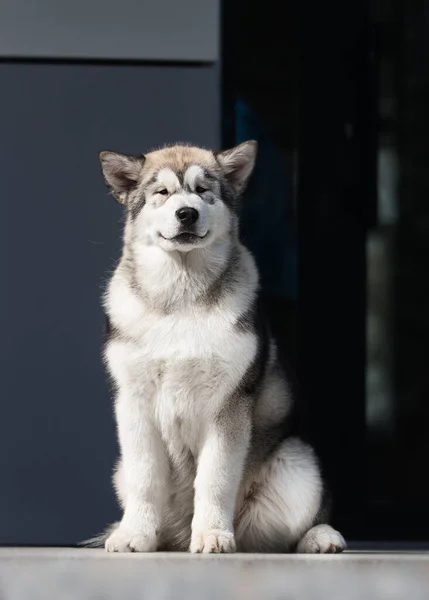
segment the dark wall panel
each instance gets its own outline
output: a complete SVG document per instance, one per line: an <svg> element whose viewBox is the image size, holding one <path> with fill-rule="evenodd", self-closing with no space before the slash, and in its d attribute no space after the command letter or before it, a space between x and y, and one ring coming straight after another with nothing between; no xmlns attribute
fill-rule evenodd
<svg viewBox="0 0 429 600"><path fill-rule="evenodd" d="M99 301L104 281L118 258L121 210L104 188L97 155L103 148L136 154L168 141L182 140L217 147L219 138L218 68L20 64L0 64L0 175L1 186L0 255L1 288L0 301L0 369L2 397L0 407L0 543L71 544L97 532L118 515L109 479L116 454L114 423L109 396L100 359L100 348L103 319Z"/></svg>

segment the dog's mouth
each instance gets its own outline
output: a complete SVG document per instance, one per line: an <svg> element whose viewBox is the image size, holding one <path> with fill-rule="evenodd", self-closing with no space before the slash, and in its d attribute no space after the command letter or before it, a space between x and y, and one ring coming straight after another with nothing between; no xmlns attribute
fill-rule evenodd
<svg viewBox="0 0 429 600"><path fill-rule="evenodd" d="M161 233L159 234L164 240L177 242L185 244L191 244L203 239L206 238L209 232L208 231L202 236L189 232L183 232L171 238L164 237Z"/></svg>

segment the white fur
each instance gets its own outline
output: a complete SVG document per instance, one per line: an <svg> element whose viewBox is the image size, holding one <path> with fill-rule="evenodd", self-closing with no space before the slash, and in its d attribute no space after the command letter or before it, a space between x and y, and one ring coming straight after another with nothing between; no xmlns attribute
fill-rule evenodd
<svg viewBox="0 0 429 600"><path fill-rule="evenodd" d="M138 484L148 481L158 483L145 492L152 498L152 504L163 510L169 494L164 486L167 460L179 466L186 448L199 460L199 469L195 484L196 505L194 526L198 539L204 539L204 530L231 531L236 497L244 463L250 428L241 430L244 439L237 439L237 459L234 464L232 447L222 447L219 433L213 428L213 422L226 398L243 376L256 351L256 338L250 333L235 334L234 323L242 312L249 295L225 299L224 306L229 306L227 313L215 306L212 311L196 307L182 308L179 319L176 314L161 316L145 308L117 273L112 281L107 300L108 311L114 323L120 327L126 337L111 342L107 347L106 358L112 374L120 389L116 410L127 500L123 521L119 530L110 537L107 549L116 548L115 538L121 539L116 549L123 548L124 529L129 530L129 521L134 521L137 531L156 530L160 528L160 514L151 514L151 523L144 523L141 515L148 512L145 504L129 506L129 490L135 488L137 495L144 496ZM228 494L225 488L218 504L211 505L210 500L215 493L206 482L224 481L227 472L230 478ZM204 519L212 513L212 524L204 526ZM147 533L143 539L152 540L153 536ZM143 549L142 544L135 549Z"/></svg>
<svg viewBox="0 0 429 600"><path fill-rule="evenodd" d="M157 176L157 183L160 184L155 187L157 188L161 188L165 186L171 195L176 192L180 189L180 184L179 180L177 176L172 169L168 168L163 168L165 169L160 170Z"/></svg>
<svg viewBox="0 0 429 600"><path fill-rule="evenodd" d="M186 171L184 177L185 184L189 186L192 191L195 191L197 185L204 182L204 172L202 168L198 165L191 165Z"/></svg>
<svg viewBox="0 0 429 600"><path fill-rule="evenodd" d="M244 481L238 501L238 515L236 533L240 549L248 551L286 551L311 527L315 515L319 509L322 484L317 463L310 447L297 439L290 439L285 442L266 464L249 474ZM249 494L249 490L252 490L251 499L247 505L245 499Z"/></svg>
<svg viewBox="0 0 429 600"><path fill-rule="evenodd" d="M254 332L237 326L237 321L250 309L257 293L258 275L252 256L236 239L236 218L219 196L219 185L204 180L204 171L197 163L186 170L183 187L173 169L163 166L146 191L146 202L139 215L126 221L124 255L109 285L104 304L115 333L106 346L105 359L117 389L115 408L121 457L113 480L124 513L121 522L105 542L107 551L151 551L162 548L209 552L258 551L288 551L302 539L301 551L327 551L340 545L332 530L311 529L320 507L322 484L313 451L298 439L287 439L267 458L252 456L252 432L256 424L268 430L285 418L291 403L288 386L276 365L276 346L271 342L265 375L257 399L247 398L239 386L256 357L258 340ZM188 246L172 240L179 230L176 210L184 205L196 208L200 214L196 231L205 239ZM235 185L241 185L252 169L253 154L241 146L237 155L232 151L222 159L229 170L238 169ZM228 266L233 251L239 265L232 288L228 287L212 302L209 291ZM109 157L108 165L119 163ZM124 180L115 172L115 179Z"/></svg>
<svg viewBox="0 0 429 600"><path fill-rule="evenodd" d="M169 168L163 168L157 175L157 180L152 185L147 195L145 208L140 212L134 232L136 241L169 251L176 250L183 252L206 246L228 233L230 219L224 204L220 199L215 197L219 190L214 182L204 182L202 169L196 164L187 169L184 179L188 186L181 188L177 175ZM199 216L195 233L201 237L200 241L189 246L175 242L174 238L180 231L180 223L176 216L176 211L183 207L191 207L198 210ZM195 193L197 178L209 190L201 195ZM168 190L168 195L163 195L158 192L163 189Z"/></svg>
<svg viewBox="0 0 429 600"><path fill-rule="evenodd" d="M338 553L343 551L346 546L345 540L341 534L330 526L325 524L321 524L316 526L309 530L306 534L300 541L297 548L297 552L302 553Z"/></svg>

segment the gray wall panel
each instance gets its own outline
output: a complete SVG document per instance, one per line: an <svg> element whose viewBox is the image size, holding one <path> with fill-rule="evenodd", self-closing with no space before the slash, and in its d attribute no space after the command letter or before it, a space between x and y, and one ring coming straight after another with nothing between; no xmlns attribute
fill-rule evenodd
<svg viewBox="0 0 429 600"><path fill-rule="evenodd" d="M219 0L107 0L0 0L0 56L13 57L126 59L216 61L219 53Z"/></svg>
<svg viewBox="0 0 429 600"><path fill-rule="evenodd" d="M0 173L2 205L0 223L0 270L2 277L0 300L0 371L2 395L0 406L0 543L70 544L95 533L117 516L110 480L116 449L112 410L99 354L103 319L99 300L104 279L118 257L121 210L104 188L97 155L102 148L137 154L167 141L184 140L217 147L219 138L218 74L216 68L159 68L151 67L0 64Z"/></svg>

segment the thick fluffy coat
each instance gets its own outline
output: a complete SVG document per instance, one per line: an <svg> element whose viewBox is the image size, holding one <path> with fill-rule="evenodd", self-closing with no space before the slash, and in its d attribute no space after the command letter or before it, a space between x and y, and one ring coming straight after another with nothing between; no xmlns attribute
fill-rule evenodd
<svg viewBox="0 0 429 600"><path fill-rule="evenodd" d="M253 168L257 144L248 142L222 154L187 146L167 147L136 158L105 151L100 155L105 181L126 209L123 254L108 287L104 303L109 325L104 354L115 392L115 411L121 453L113 481L124 513L121 521L111 531L105 543L107 551L154 551L158 549L187 550L194 552L272 551L332 552L344 549L344 540L340 534L322 522L324 489L314 451L296 436L291 426L294 406L288 384L277 359L276 348L258 303L258 273L250 252L239 242L237 204Z"/></svg>

